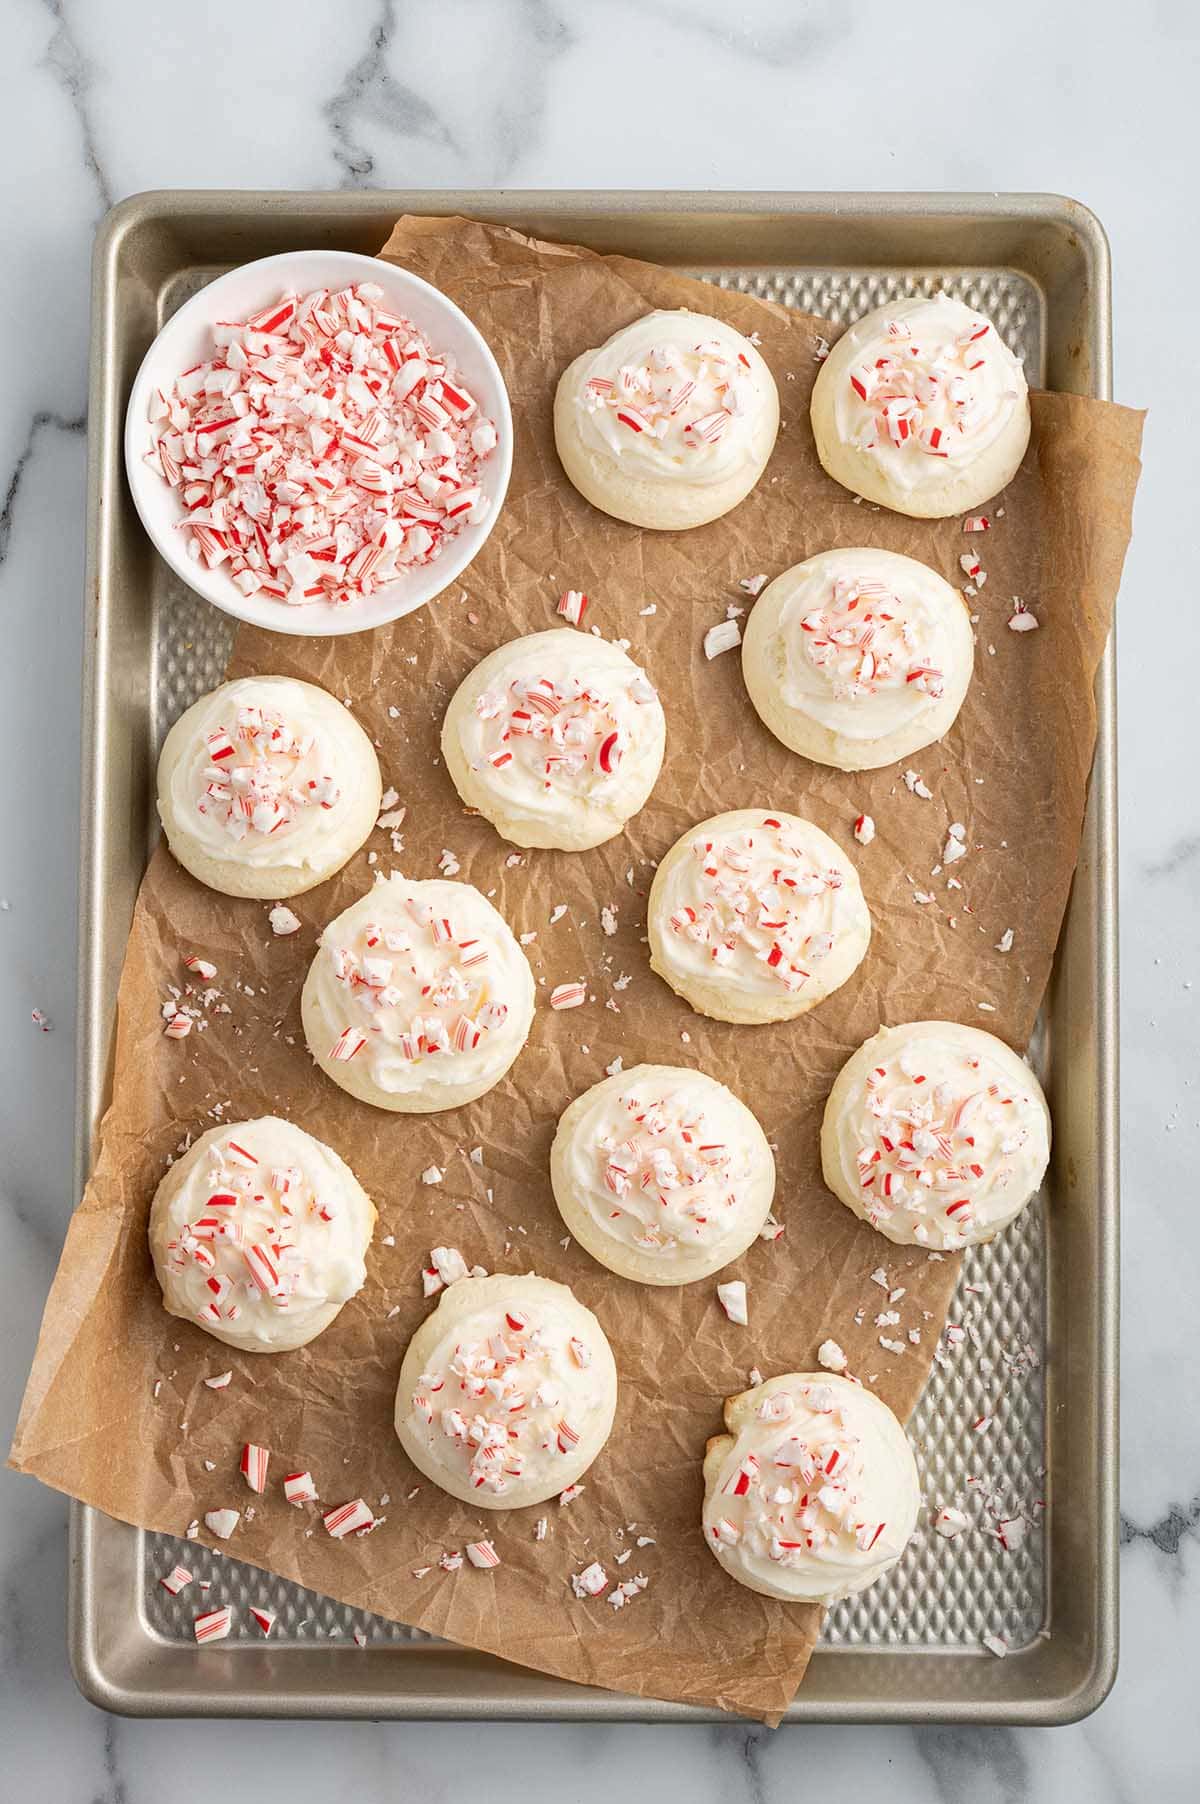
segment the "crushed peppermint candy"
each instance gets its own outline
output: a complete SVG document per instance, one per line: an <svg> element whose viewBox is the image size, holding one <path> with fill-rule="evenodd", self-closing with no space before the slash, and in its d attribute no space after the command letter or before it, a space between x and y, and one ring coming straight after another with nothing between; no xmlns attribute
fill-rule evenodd
<svg viewBox="0 0 1200 1804"><path fill-rule="evenodd" d="M352 1534L360 1534L376 1527L376 1518L363 1499L359 1498L336 1507L323 1515L322 1521L330 1536L340 1540Z"/></svg>
<svg viewBox="0 0 1200 1804"><path fill-rule="evenodd" d="M738 587L745 593L753 598L757 598L767 583L769 579L765 572L752 577L738 579Z"/></svg>
<svg viewBox="0 0 1200 1804"><path fill-rule="evenodd" d="M492 1542L486 1540L466 1545L465 1552L472 1566L481 1569L498 1567L501 1562Z"/></svg>
<svg viewBox="0 0 1200 1804"><path fill-rule="evenodd" d="M728 1319L736 1325L748 1325L747 1287L745 1282L740 1280L717 1284L717 1297Z"/></svg>
<svg viewBox="0 0 1200 1804"><path fill-rule="evenodd" d="M937 1509L932 1518L932 1525L936 1533L944 1539L953 1539L970 1527L969 1519L964 1512L953 1506L942 1506Z"/></svg>
<svg viewBox="0 0 1200 1804"><path fill-rule="evenodd" d="M1008 1649L1007 1643L999 1636L992 1634L988 1634L981 1637L981 1645L997 1658L1003 1658L1007 1655Z"/></svg>
<svg viewBox="0 0 1200 1804"><path fill-rule="evenodd" d="M962 531L969 534L985 532L990 528L989 517L985 515L965 516Z"/></svg>
<svg viewBox="0 0 1200 1804"><path fill-rule="evenodd" d="M232 1606L226 1605L219 1609L202 1614L194 1619L194 1636L197 1643L221 1640L228 1636L232 1628L233 1616Z"/></svg>
<svg viewBox="0 0 1200 1804"><path fill-rule="evenodd" d="M182 1565L177 1564L170 1572L160 1577L159 1584L173 1596L178 1594L188 1585L193 1582L193 1573Z"/></svg>
<svg viewBox="0 0 1200 1804"><path fill-rule="evenodd" d="M932 793L925 784L919 773L909 768L903 772L903 782L910 792L922 799L932 799Z"/></svg>
<svg viewBox="0 0 1200 1804"><path fill-rule="evenodd" d="M300 918L288 907L282 904L277 904L270 909L268 919L273 933L279 937L288 936L298 931L302 924Z"/></svg>
<svg viewBox="0 0 1200 1804"><path fill-rule="evenodd" d="M31 1023L42 1032L48 1032L52 1031L53 1024L49 1016L39 1008L34 1007L31 1011Z"/></svg>
<svg viewBox="0 0 1200 1804"><path fill-rule="evenodd" d="M583 592L568 590L559 597L556 612L572 625L580 625L588 604L588 596Z"/></svg>
<svg viewBox="0 0 1200 1804"><path fill-rule="evenodd" d="M204 1517L204 1523L211 1532L223 1540L229 1538L240 1521L240 1511L228 1508L207 1512Z"/></svg>
<svg viewBox="0 0 1200 1804"><path fill-rule="evenodd" d="M257 1606L248 1606L248 1613L260 1630L264 1637L269 1637L276 1621L276 1612Z"/></svg>
<svg viewBox="0 0 1200 1804"><path fill-rule="evenodd" d="M585 1003L587 998L586 984L581 981L557 985L551 992L550 1001L551 1008L557 1011L572 1009Z"/></svg>
<svg viewBox="0 0 1200 1804"><path fill-rule="evenodd" d="M1038 629L1040 623L1030 610L1025 602L1015 595L1013 599L1014 611L1007 621L1008 629L1014 632L1030 632Z"/></svg>
<svg viewBox="0 0 1200 1804"><path fill-rule="evenodd" d="M570 1582L576 1597L597 1596L605 1589L609 1582L608 1576L603 1566L598 1562L594 1562L578 1573L571 1575Z"/></svg>
<svg viewBox="0 0 1200 1804"><path fill-rule="evenodd" d="M1014 932L1012 928L1006 928L994 948L999 953L1008 953L1012 948L1014 940Z"/></svg>
<svg viewBox="0 0 1200 1804"><path fill-rule="evenodd" d="M233 1376L232 1369L210 1377L206 1377L203 1381L207 1387L216 1390L226 1388L231 1382Z"/></svg>
<svg viewBox="0 0 1200 1804"><path fill-rule="evenodd" d="M712 661L718 656L738 646L741 641L741 629L737 620L727 619L710 628L704 636L703 647L706 659Z"/></svg>
<svg viewBox="0 0 1200 1804"><path fill-rule="evenodd" d="M318 1500L318 1492L311 1473L306 1470L286 1475L283 1481L284 1496L288 1502L297 1505Z"/></svg>
<svg viewBox="0 0 1200 1804"><path fill-rule="evenodd" d="M873 819L869 814L863 813L856 818L853 830L856 841L864 846L872 843L876 834L876 827Z"/></svg>
<svg viewBox="0 0 1200 1804"><path fill-rule="evenodd" d="M421 1182L427 1186L434 1186L441 1183L444 1178L444 1170L432 1163L421 1172Z"/></svg>
<svg viewBox="0 0 1200 1804"><path fill-rule="evenodd" d="M954 822L949 825L947 838L942 855L942 864L950 864L966 856L967 848L965 841L965 828L962 823Z"/></svg>
<svg viewBox="0 0 1200 1804"><path fill-rule="evenodd" d="M570 1484L559 1494L558 1501L561 1508L568 1505L584 1492L585 1487L580 1484Z"/></svg>
<svg viewBox="0 0 1200 1804"><path fill-rule="evenodd" d="M265 1492L268 1466L270 1458L269 1450L261 1445L247 1442L243 1447L239 1467L241 1473L251 1491L261 1495Z"/></svg>
<svg viewBox="0 0 1200 1804"><path fill-rule="evenodd" d="M648 1586L649 1581L647 1575L637 1574L631 1579L617 1585L605 1600L615 1611L622 1608Z"/></svg>
<svg viewBox="0 0 1200 1804"><path fill-rule="evenodd" d="M846 1372L848 1365L848 1357L841 1347L834 1339L828 1339L822 1342L818 1350L818 1362L824 1369L837 1373Z"/></svg>
<svg viewBox="0 0 1200 1804"><path fill-rule="evenodd" d="M412 322L385 309L380 286L368 281L334 292L288 295L246 321L213 325L213 355L150 394L150 448L144 460L179 495L190 555L210 569L223 568L242 594L294 605L318 603L342 607L435 560L466 524L483 520L491 504L481 485L481 468L499 443L495 423L484 417L449 356L433 349Z"/></svg>

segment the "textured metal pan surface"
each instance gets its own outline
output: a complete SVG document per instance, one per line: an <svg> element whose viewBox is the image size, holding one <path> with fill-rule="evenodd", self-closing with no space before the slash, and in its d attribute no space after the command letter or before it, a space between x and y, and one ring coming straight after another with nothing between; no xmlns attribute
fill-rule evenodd
<svg viewBox="0 0 1200 1804"><path fill-rule="evenodd" d="M147 195L116 209L96 248L90 598L97 625L89 687L91 833L84 846L84 892L94 903L82 956L80 1174L108 1079L106 1034L130 904L152 836L152 759L171 721L222 674L233 624L183 587L140 541L117 471L120 411L131 370L158 324L225 266L288 245L378 243L399 211L465 211L675 264L689 273L844 322L900 294L947 288L993 316L1037 383L1107 393L1107 260L1102 234L1086 211L1052 197L563 196L267 196ZM1056 1155L1043 1200L997 1243L969 1254L952 1314L967 1338L936 1365L911 1424L929 1501L968 1499L1028 1522L1023 1543L1008 1552L985 1530L945 1544L924 1528L888 1581L832 1610L793 1718L1063 1720L1099 1702L1116 1659L1113 1599L1115 1271L1113 792L1110 652L1100 679L1101 737L1081 866L1037 1054L1056 1115ZM269 1653L249 1625L218 1649L195 1649L190 1608L156 1584L185 1545L76 1509L72 1655L83 1690L110 1707L146 1712L699 1718L696 1710L603 1696L467 1654L187 1543L187 1563L224 1601L263 1602L279 1614ZM1086 1054L1060 1073L1051 1052L1067 1039ZM982 1637L1000 1635L1012 1651L1002 1663L982 1648ZM985 1454L972 1422L993 1416Z"/></svg>

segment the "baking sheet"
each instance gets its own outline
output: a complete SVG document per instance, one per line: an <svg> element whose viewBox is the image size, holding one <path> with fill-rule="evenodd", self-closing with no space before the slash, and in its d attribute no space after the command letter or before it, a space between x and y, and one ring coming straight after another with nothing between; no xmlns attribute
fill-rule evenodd
<svg viewBox="0 0 1200 1804"><path fill-rule="evenodd" d="M540 624L540 622L537 623Z"/></svg>

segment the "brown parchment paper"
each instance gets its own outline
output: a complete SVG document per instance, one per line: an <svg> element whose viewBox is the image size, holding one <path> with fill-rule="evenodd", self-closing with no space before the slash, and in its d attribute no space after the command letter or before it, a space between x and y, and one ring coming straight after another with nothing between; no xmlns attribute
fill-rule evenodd
<svg viewBox="0 0 1200 1804"><path fill-rule="evenodd" d="M389 1116L349 1098L317 1072L303 1048L298 995L320 928L372 882L367 849L339 877L295 902L303 931L276 940L262 904L212 895L157 850L137 902L120 989L113 1101L53 1285L11 1463L125 1521L176 1534L207 1509L256 1503L224 1550L349 1603L570 1680L778 1719L801 1680L820 1621L816 1607L785 1607L731 1583L701 1544L701 1456L726 1397L762 1373L811 1367L825 1335L841 1341L855 1371L906 1418L923 1385L959 1263L890 1246L823 1191L817 1137L825 1093L846 1055L881 1023L941 1015L981 1025L1024 1047L1046 984L1077 852L1094 732L1092 678L1112 618L1137 476L1141 415L1065 395L1037 395L1032 446L991 533L964 539L960 520L920 523L858 504L819 471L807 419L820 322L656 268L461 220L402 219L384 252L452 294L488 336L507 378L516 424L515 472L502 519L464 580L419 614L373 634L317 642L242 629L230 667L315 680L354 706L408 812L399 857L382 830L371 836L376 870L431 876L445 847L530 944L541 1003L527 1048L497 1090L449 1116ZM876 544L920 558L959 584L962 549L980 550L990 578L980 597L976 678L948 739L912 760L935 798L920 800L900 781L903 767L847 776L792 756L760 725L742 687L738 652L706 662L701 637L742 595L737 578L779 571L829 545ZM615 1431L574 1504L549 1506L550 1537L534 1544L535 1510L491 1514L456 1503L414 1472L392 1434L393 1391L404 1345L425 1313L418 1268L437 1242L492 1270L533 1270L570 1283L608 1330L622 1379ZM563 1238L546 1171L556 1116L616 1058L701 1065L751 1103L778 1149L780 1241L756 1245L727 1274L749 1282L749 1328L728 1323L709 1280L680 1290L642 1288L609 1274ZM381 1211L365 1289L315 1345L277 1358L238 1355L162 1311L145 1245L148 1204L168 1158L211 1123L217 1106L227 1121L280 1112L317 1134L349 1160ZM666 762L653 798L620 839L583 855L513 852L483 819L466 817L437 756L440 719L456 683L503 639L556 625L555 598L568 586L593 597L587 624L627 640L662 692L669 724ZM551 395L564 364L652 306L706 310L758 334L780 390L785 425L765 479L726 519L684 534L644 533L591 510L562 477L552 444ZM855 858L874 919L871 949L857 976L817 1010L792 1023L748 1029L700 1018L650 973L642 934L652 865L692 822L742 806L781 807L813 818ZM158 1008L189 950L214 960L227 1007L183 1043L164 1040ZM312 1469L325 1507L361 1494L387 1521L366 1539L340 1544L282 1500L278 1479L299 1466ZM650 1586L623 1610L572 1596L567 1576L595 1557L618 1579L645 1572ZM886 1354L871 1323L883 1295L868 1275L880 1265L905 1292L896 1337L920 1327L921 1345ZM438 1554L491 1535L504 1562L496 1571L441 1572ZM235 1469L244 1438L273 1450L268 1496L252 1500ZM546 1006L553 983L586 977L590 1002L565 1014ZM950 820L966 823L969 857L933 877ZM1037 633L1007 631L1014 593L1036 611ZM851 824L864 809L878 824L873 845L856 846ZM618 1568L632 1526L655 1540ZM213 1393L201 1379L232 1365L233 1385ZM602 905L618 910L616 936L601 933ZM442 1185L419 1182L430 1163L446 1169Z"/></svg>

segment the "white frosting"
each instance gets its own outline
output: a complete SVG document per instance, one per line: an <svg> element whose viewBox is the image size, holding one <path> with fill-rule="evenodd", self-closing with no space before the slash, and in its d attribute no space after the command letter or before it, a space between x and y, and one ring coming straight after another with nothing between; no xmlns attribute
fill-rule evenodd
<svg viewBox="0 0 1200 1804"><path fill-rule="evenodd" d="M778 811L741 809L704 821L681 838L662 861L651 892L648 921L652 967L697 1009L716 1018L745 1022L784 1019L807 1011L847 979L865 955L871 922L854 866L836 844L812 823Z"/></svg>
<svg viewBox="0 0 1200 1804"><path fill-rule="evenodd" d="M470 673L451 700L442 734L443 753L462 799L492 821L504 837L520 845L583 849L613 837L645 802L659 773L665 742L665 719L657 693L643 671L616 645L566 627L527 636L497 648Z"/></svg>
<svg viewBox="0 0 1200 1804"><path fill-rule="evenodd" d="M617 462L633 473L663 482L711 483L725 480L755 458L755 429L773 394L773 382L758 352L742 334L717 319L684 311L656 311L642 317L580 360L575 367L574 394L580 440L587 448Z"/></svg>
<svg viewBox="0 0 1200 1804"><path fill-rule="evenodd" d="M725 1411L729 1434L711 1442L705 1461L704 1538L728 1575L754 1591L790 1602L833 1601L869 1587L898 1561L914 1529L920 1502L920 1486L914 1455L900 1422L879 1398L850 1379L820 1372L778 1375L729 1402Z"/></svg>
<svg viewBox="0 0 1200 1804"><path fill-rule="evenodd" d="M770 1210L775 1184L774 1161L762 1129L750 1110L727 1088L702 1072L677 1067L642 1065L599 1082L571 1104L560 1121L550 1160L555 1199L570 1232L592 1255L618 1274L657 1284L682 1284L707 1276L732 1261L754 1241Z"/></svg>
<svg viewBox="0 0 1200 1804"><path fill-rule="evenodd" d="M825 1181L848 1207L894 1242L948 1250L989 1239L1019 1213L1039 1187L1049 1159L1050 1121L1044 1096L1031 1071L1004 1042L981 1030L951 1022L930 1021L883 1029L854 1054L837 1078L827 1105L821 1134Z"/></svg>
<svg viewBox="0 0 1200 1804"><path fill-rule="evenodd" d="M329 1147L285 1119L267 1117L208 1130L171 1168L155 1196L149 1227L151 1249L166 1308L229 1344L251 1351L278 1351L298 1347L316 1336L361 1288L376 1211L347 1166Z"/></svg>
<svg viewBox="0 0 1200 1804"><path fill-rule="evenodd" d="M795 750L845 768L867 768L908 756L944 735L956 716L971 676L974 649L969 618L959 593L926 565L891 552L863 548L826 551L782 574L762 593L749 619L743 647L743 667L751 697L769 727Z"/></svg>
<svg viewBox="0 0 1200 1804"><path fill-rule="evenodd" d="M450 1494L483 1508L516 1508L544 1501L578 1480L599 1453L611 1429L617 1394L616 1363L599 1323L566 1286L530 1274L461 1279L442 1294L438 1307L415 1334L403 1361L396 1398L395 1428L404 1449L423 1473Z"/></svg>
<svg viewBox="0 0 1200 1804"><path fill-rule="evenodd" d="M227 683L200 699L174 726L164 746L159 773L159 808L173 852L186 864L191 857L258 868L266 872L327 874L340 866L362 842L370 828L358 803L364 773L378 775L373 750L353 716L329 694L313 685L279 677L248 677Z"/></svg>
<svg viewBox="0 0 1200 1804"><path fill-rule="evenodd" d="M413 881L393 873L326 926L304 988L302 1011L308 1045L319 1066L343 1087L378 1106L415 1111L453 1107L483 1093L502 1078L524 1043L533 1015L534 987L529 965L513 933L496 909L472 885L445 880Z"/></svg>
<svg viewBox="0 0 1200 1804"><path fill-rule="evenodd" d="M1027 386L1022 367L986 317L944 293L928 299L918 297L885 307L854 324L836 347L840 361L850 360L850 371L835 391L835 416L842 439L873 456L898 489L915 489L943 464L966 465L981 456L1000 436L1026 400Z"/></svg>

